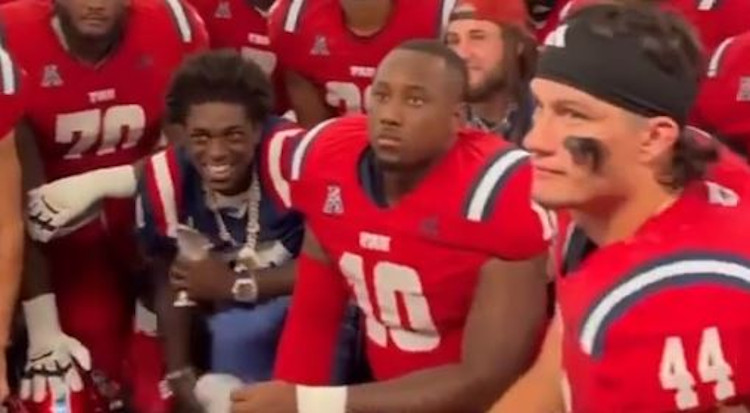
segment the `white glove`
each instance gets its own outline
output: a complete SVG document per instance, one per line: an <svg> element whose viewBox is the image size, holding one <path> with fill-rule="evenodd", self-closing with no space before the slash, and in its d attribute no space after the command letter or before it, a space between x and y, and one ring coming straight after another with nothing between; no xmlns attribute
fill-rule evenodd
<svg viewBox="0 0 750 413"><path fill-rule="evenodd" d="M52 393L52 398L57 399L67 391L76 392L83 389L83 382L78 369L91 370L91 361L89 351L77 340L63 333L59 324L55 298L54 294L45 294L24 302L23 307L29 338L28 358L25 368L24 378L22 379L20 395L25 400L32 398L34 402L40 402L44 400L48 390Z"/></svg>
<svg viewBox="0 0 750 413"><path fill-rule="evenodd" d="M64 227L88 212L97 203L106 197L119 198L133 197L137 189L137 181L134 168L129 165L100 169L60 179L43 185L28 192L27 223L27 229L32 239L42 242L46 242L57 236L62 236ZM74 228L67 228L66 234L85 224L88 220L83 220Z"/></svg>
<svg viewBox="0 0 750 413"><path fill-rule="evenodd" d="M243 383L240 379L234 376L226 374L204 374L198 381L194 389L194 394L199 403L203 406L207 413L225 413L230 411L231 405L231 399L230 401L231 392L241 387Z"/></svg>

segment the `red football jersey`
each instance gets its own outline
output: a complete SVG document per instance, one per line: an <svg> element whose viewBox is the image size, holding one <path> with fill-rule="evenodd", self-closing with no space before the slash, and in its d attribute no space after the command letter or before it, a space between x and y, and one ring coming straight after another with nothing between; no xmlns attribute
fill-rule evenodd
<svg viewBox="0 0 750 413"><path fill-rule="evenodd" d="M189 0L194 6L203 19L209 35L211 48L217 49L230 48L239 51L245 58L253 60L271 77L275 90L274 98L277 113L282 113L288 110L288 101L284 87L282 71L279 67L276 55L271 48L268 32L268 24L266 16L263 12L255 8L250 1L242 0Z"/></svg>
<svg viewBox="0 0 750 413"><path fill-rule="evenodd" d="M548 35L552 32L567 15L569 13L574 1L568 0L556 0L556 1L552 10L549 14L546 20L536 25L536 34L538 42L543 43Z"/></svg>
<svg viewBox="0 0 750 413"><path fill-rule="evenodd" d="M19 69L6 50L0 48L0 107L2 107L2 111L0 111L0 139L6 136L17 124L22 117L25 109L25 89L21 89L25 86L23 72Z"/></svg>
<svg viewBox="0 0 750 413"><path fill-rule="evenodd" d="M330 120L319 125L303 138L294 154L291 175L293 204L305 214L307 224L349 286L349 290L365 317L368 358L376 380L384 380L422 369L459 361L464 328L482 265L493 256L508 260L526 259L546 251L547 243L543 236L542 214L532 208L529 196L531 173L526 153L491 135L477 130L462 131L454 147L414 190L393 207L379 207L367 194L360 182L361 159L368 148L366 121L364 115Z"/></svg>
<svg viewBox="0 0 750 413"><path fill-rule="evenodd" d="M715 183L701 181L689 185L674 204L647 222L630 238L595 250L582 232L571 225L563 226L556 243L558 272L557 287L559 309L563 323L563 363L571 411L579 413L710 411L720 402L728 405L750 401L750 357L745 349L750 336L750 320L745 316L750 310L750 247L742 241L750 229L746 208L737 206L736 193Z"/></svg>
<svg viewBox="0 0 750 413"><path fill-rule="evenodd" d="M320 88L324 101L338 113L361 112L368 108L369 90L377 65L391 50L406 40L417 38L438 38L456 0L394 0L394 9L385 27L375 35L368 37L361 37L352 33L345 24L343 11L338 0L280 0L271 12L269 30L272 44L283 67L296 72L310 80Z"/></svg>
<svg viewBox="0 0 750 413"><path fill-rule="evenodd" d="M159 141L166 89L170 76L187 54L207 45L205 29L193 9L177 0L131 0L125 35L121 42L106 60L95 66L84 64L69 53L53 20L53 3L45 0L28 0L4 5L0 11L6 34L6 46L28 75L27 90L29 98L27 118L36 137L47 179L51 180L100 168L132 163L151 152Z"/></svg>
<svg viewBox="0 0 750 413"><path fill-rule="evenodd" d="M703 84L691 117L692 122L707 130L715 133L732 144L736 144L750 154L750 57L750 32L742 35L725 40L716 50L709 61L708 72Z"/></svg>
<svg viewBox="0 0 750 413"><path fill-rule="evenodd" d="M677 10L696 28L707 54L711 53L727 38L741 34L750 30L750 3L746 0L668 0L663 3L667 9Z"/></svg>

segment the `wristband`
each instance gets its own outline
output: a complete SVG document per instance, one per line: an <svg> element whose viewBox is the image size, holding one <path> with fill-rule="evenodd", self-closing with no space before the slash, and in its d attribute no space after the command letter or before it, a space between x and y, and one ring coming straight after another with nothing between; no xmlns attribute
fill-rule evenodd
<svg viewBox="0 0 750 413"><path fill-rule="evenodd" d="M297 385L296 388L297 409L298 413L318 413L322 412L331 413L346 413L347 391L347 387L343 386L329 387L317 387Z"/></svg>

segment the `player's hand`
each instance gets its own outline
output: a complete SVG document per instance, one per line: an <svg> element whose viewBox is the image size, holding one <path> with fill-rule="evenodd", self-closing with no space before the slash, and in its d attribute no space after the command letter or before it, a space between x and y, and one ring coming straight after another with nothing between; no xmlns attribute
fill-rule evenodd
<svg viewBox="0 0 750 413"><path fill-rule="evenodd" d="M60 179L28 191L27 222L27 230L31 238L40 242L46 242L61 235L62 229L73 221L81 217L93 207L101 199L101 195L91 188L86 186L87 180L83 174Z"/></svg>
<svg viewBox="0 0 750 413"><path fill-rule="evenodd" d="M220 301L232 299L232 287L236 278L234 271L224 262L214 255L207 255L197 260L191 260L179 257L174 260L170 273L170 280L174 289L186 291L191 299L202 301Z"/></svg>
<svg viewBox="0 0 750 413"><path fill-rule="evenodd" d="M29 191L27 215L28 231L32 239L42 242L46 242L55 237L63 235L60 231L64 229L68 233L85 224L87 220L82 220L71 228L65 228L72 222L87 216L94 216L89 211L100 201L107 197L120 198L128 198L134 196L137 186L136 169L129 165L108 168L103 168L53 181Z"/></svg>
<svg viewBox="0 0 750 413"><path fill-rule="evenodd" d="M36 402L44 401L47 391L51 391L54 399L68 391L75 392L83 390L83 383L79 369L90 370L91 366L91 360L89 352L79 341L63 333L60 329L54 295L50 294L44 294L23 303L24 311L29 337L28 359L25 368L24 376L21 383L20 397L25 400L31 399Z"/></svg>
<svg viewBox="0 0 750 413"><path fill-rule="evenodd" d="M7 369L6 358L3 350L3 354L0 354L0 404L5 401L9 394L9 388L7 380ZM1 346L0 349L4 350Z"/></svg>
<svg viewBox="0 0 750 413"><path fill-rule="evenodd" d="M231 396L231 413L297 413L296 396L295 385L279 381L273 381L244 387L233 392Z"/></svg>

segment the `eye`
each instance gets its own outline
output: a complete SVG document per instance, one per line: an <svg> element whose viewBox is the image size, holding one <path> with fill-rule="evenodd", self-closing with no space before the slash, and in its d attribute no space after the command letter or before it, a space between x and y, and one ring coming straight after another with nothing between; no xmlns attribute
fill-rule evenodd
<svg viewBox="0 0 750 413"><path fill-rule="evenodd" d="M377 102L381 103L386 101L388 97L386 93L382 91L378 90L376 91L372 91L371 94L372 99L373 99Z"/></svg>
<svg viewBox="0 0 750 413"><path fill-rule="evenodd" d="M423 106L425 102L425 101L422 97L412 96L407 98L407 102L410 106L419 107Z"/></svg>
<svg viewBox="0 0 750 413"><path fill-rule="evenodd" d="M566 117L576 120L586 120L590 119L589 117L581 112L572 109L566 108L560 110L560 115Z"/></svg>
<svg viewBox="0 0 750 413"><path fill-rule="evenodd" d="M237 131L232 131L227 135L230 140L233 141L239 141L244 140L245 135L244 132L243 132L239 130L235 130Z"/></svg>
<svg viewBox="0 0 750 413"><path fill-rule="evenodd" d="M190 140L195 144L205 144L208 142L209 136L208 134L200 132L198 132L190 135Z"/></svg>

